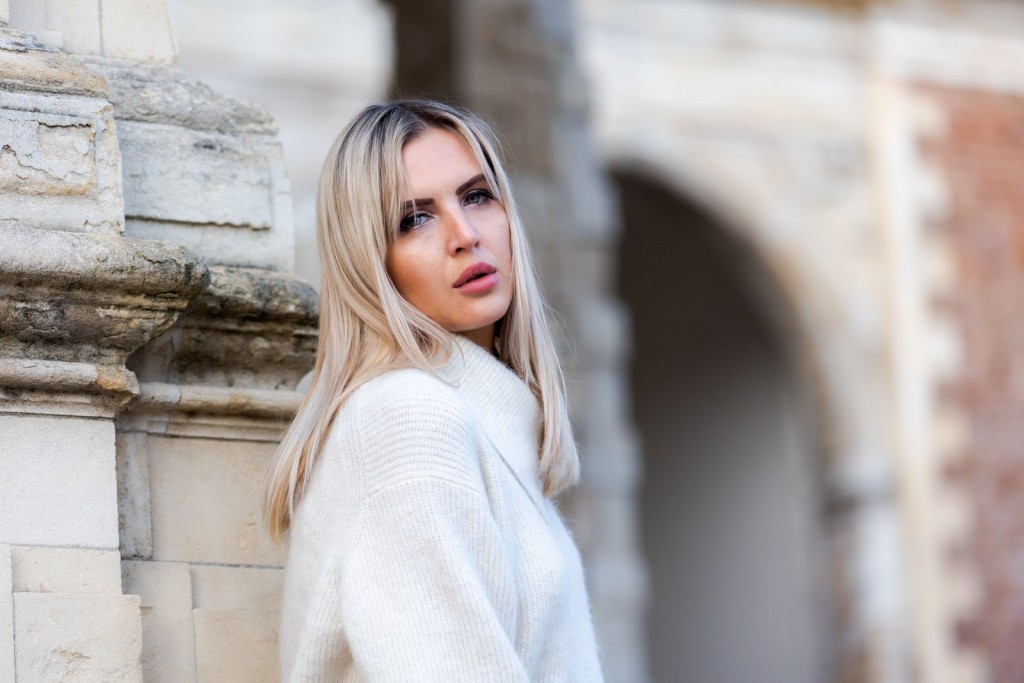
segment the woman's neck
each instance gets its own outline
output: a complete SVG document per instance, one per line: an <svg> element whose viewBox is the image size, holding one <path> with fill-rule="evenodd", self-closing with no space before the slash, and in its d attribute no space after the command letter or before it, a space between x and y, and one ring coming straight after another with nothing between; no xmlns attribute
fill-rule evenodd
<svg viewBox="0 0 1024 683"><path fill-rule="evenodd" d="M473 342L488 352L494 354L495 324L493 324L480 328L457 333Z"/></svg>

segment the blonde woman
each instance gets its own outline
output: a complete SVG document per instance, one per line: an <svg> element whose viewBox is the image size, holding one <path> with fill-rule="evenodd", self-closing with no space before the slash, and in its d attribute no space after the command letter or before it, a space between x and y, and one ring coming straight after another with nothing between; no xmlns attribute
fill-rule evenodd
<svg viewBox="0 0 1024 683"><path fill-rule="evenodd" d="M492 133L482 121L466 111L431 101L403 101L365 108L336 142L325 161L318 196L318 243L323 272L319 345L311 385L267 475L266 510L272 535L289 543L281 635L282 679L288 681L470 681L601 681L601 675L579 554L550 498L577 480L579 467L558 364L528 248Z"/></svg>

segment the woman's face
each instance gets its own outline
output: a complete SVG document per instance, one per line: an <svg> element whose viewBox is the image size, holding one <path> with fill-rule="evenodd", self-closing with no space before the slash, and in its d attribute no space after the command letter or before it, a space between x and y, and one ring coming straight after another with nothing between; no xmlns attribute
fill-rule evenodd
<svg viewBox="0 0 1024 683"><path fill-rule="evenodd" d="M512 263L509 222L504 207L494 197L481 167L468 144L456 133L432 127L406 144L401 153L407 184L403 217L397 238L387 251L386 268L399 293L416 308L448 331L462 334L489 350L493 347L495 324L508 310L512 295Z"/></svg>

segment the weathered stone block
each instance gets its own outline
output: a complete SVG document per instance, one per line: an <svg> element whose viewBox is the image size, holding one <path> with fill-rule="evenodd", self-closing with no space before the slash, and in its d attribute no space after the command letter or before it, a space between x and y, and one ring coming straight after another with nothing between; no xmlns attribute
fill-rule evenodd
<svg viewBox="0 0 1024 683"><path fill-rule="evenodd" d="M112 107L102 98L61 98L0 90L0 138L4 143L0 158L0 226L6 223L61 230L118 233L123 229L120 156L113 127ZM101 78L78 64L80 72L68 73L67 78L79 81L68 86L77 89L103 83ZM0 59L0 83L4 82L3 63ZM0 39L0 58L5 53Z"/></svg>
<svg viewBox="0 0 1024 683"><path fill-rule="evenodd" d="M282 562L281 550L270 540L261 523L259 509L261 481L267 463L275 444L209 439L169 438L150 435L149 442L152 516L153 520L153 559L171 561L280 566Z"/></svg>
<svg viewBox="0 0 1024 683"><path fill-rule="evenodd" d="M193 605L197 608L225 610L246 610L279 612L283 587L284 570L277 568L263 568L193 565L191 569L193 589Z"/></svg>
<svg viewBox="0 0 1024 683"><path fill-rule="evenodd" d="M94 188L95 176L94 132L90 121L74 117L48 115L39 113L4 110L0 119L0 139L5 140L0 156L0 192L17 192L27 194L70 195L85 195Z"/></svg>
<svg viewBox="0 0 1024 683"><path fill-rule="evenodd" d="M123 565L124 585L125 591L140 596L142 609L142 668L145 681L166 681L171 683L193 680L195 673L195 651L192 606L192 586L188 564L145 561L125 561Z"/></svg>
<svg viewBox="0 0 1024 683"><path fill-rule="evenodd" d="M110 99L114 103L123 158L126 226L127 233L147 239L167 240L194 250L213 264L242 265L289 271L294 263L293 217L288 176L273 119L259 107L219 95L178 69L155 66L131 66L100 60L90 60L90 64L112 79Z"/></svg>
<svg viewBox="0 0 1024 683"><path fill-rule="evenodd" d="M278 641L278 616L276 612L232 611L197 609L194 611L196 640L196 679L198 683L249 683L277 681L279 676Z"/></svg>
<svg viewBox="0 0 1024 683"><path fill-rule="evenodd" d="M128 218L125 222L125 234L148 240L160 240L178 244L201 256L211 265L241 265L285 271L291 271L294 265L294 239L292 231L292 218L288 213L291 205L285 194L279 192L275 200L274 216L275 224L273 229L251 229L234 226L222 226Z"/></svg>
<svg viewBox="0 0 1024 683"><path fill-rule="evenodd" d="M105 548L113 549L118 547L116 484L113 453L114 443L114 426L108 421L85 419L2 415L0 419L0 434L4 434L4 454L0 461L0 499L3 503L0 519L0 539L13 544Z"/></svg>
<svg viewBox="0 0 1024 683"><path fill-rule="evenodd" d="M0 681L15 681L14 638L14 615L12 585L12 567L10 546L0 543Z"/></svg>
<svg viewBox="0 0 1024 683"><path fill-rule="evenodd" d="M18 592L95 594L121 594L121 577L120 556L117 551L65 548L18 546L11 546L13 577L13 591Z"/></svg>
<svg viewBox="0 0 1024 683"><path fill-rule="evenodd" d="M163 63L172 63L177 55L166 0L100 0L101 25L103 54L108 57Z"/></svg>
<svg viewBox="0 0 1024 683"><path fill-rule="evenodd" d="M141 632L138 596L16 593L14 599L17 680L22 681L56 681L60 680L120 682L141 681Z"/></svg>
<svg viewBox="0 0 1024 683"><path fill-rule="evenodd" d="M122 156L126 217L202 225L209 224L254 229L268 229L272 225L271 162L266 136L249 137L145 123L123 122L119 125Z"/></svg>

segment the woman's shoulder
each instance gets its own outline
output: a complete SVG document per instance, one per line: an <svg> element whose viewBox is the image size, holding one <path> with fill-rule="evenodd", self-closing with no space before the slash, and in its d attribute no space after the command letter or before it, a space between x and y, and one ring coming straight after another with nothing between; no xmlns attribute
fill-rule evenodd
<svg viewBox="0 0 1024 683"><path fill-rule="evenodd" d="M394 422L407 423L411 417L421 416L416 422L428 422L433 419L443 422L462 422L470 419L470 413L464 401L455 387L439 376L418 368L404 368L388 371L364 383L354 391L349 402L355 419L364 424L368 421L384 426Z"/></svg>
<svg viewBox="0 0 1024 683"><path fill-rule="evenodd" d="M417 367L406 367L385 371L362 384L355 392L363 394L369 394L401 388L406 388L420 392L443 391L450 391L454 388L438 375Z"/></svg>
<svg viewBox="0 0 1024 683"><path fill-rule="evenodd" d="M419 369L401 369L387 372L365 383L355 390L337 417L335 427L344 433L352 463L372 480L371 489L388 482L410 477L453 478L462 483L476 482L478 466L475 445L476 425L471 413L455 388L441 378Z"/></svg>

